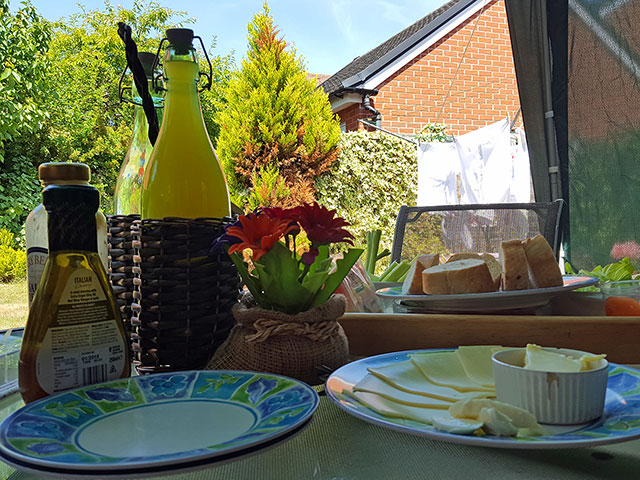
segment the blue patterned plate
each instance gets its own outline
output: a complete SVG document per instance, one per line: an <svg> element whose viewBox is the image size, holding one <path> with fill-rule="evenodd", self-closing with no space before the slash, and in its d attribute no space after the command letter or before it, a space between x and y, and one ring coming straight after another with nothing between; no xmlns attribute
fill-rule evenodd
<svg viewBox="0 0 640 480"><path fill-rule="evenodd" d="M384 354L362 359L346 365L335 371L327 380L326 389L328 396L339 406L355 417L380 426L416 435L454 443L501 448L544 449L585 447L622 442L640 437L640 371L632 368L610 363L608 385L603 416L592 423L572 426L545 426L550 432L550 436L536 437L504 437L459 435L439 431L428 425L413 421L387 417L371 410L348 394L356 383L368 373L367 368L373 368L409 360L409 354L423 352L432 352L438 350L420 350Z"/></svg>
<svg viewBox="0 0 640 480"><path fill-rule="evenodd" d="M20 467L55 472L102 473L173 470L179 467L214 462L266 447L296 431L309 421L318 404L318 396L312 388L302 382L278 375L238 371L187 371L141 376L87 386L53 395L34 402L13 413L0 426L0 453L8 462Z"/></svg>

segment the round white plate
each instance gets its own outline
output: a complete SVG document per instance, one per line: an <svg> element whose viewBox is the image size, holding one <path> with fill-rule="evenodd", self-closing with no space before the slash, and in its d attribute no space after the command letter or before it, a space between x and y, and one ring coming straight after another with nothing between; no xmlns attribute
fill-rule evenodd
<svg viewBox="0 0 640 480"><path fill-rule="evenodd" d="M608 385L603 416L590 424L571 426L545 426L552 434L541 437L501 437L464 435L452 434L436 430L432 426L407 420L387 417L371 410L344 392L351 392L354 385L368 373L367 368L374 368L408 360L411 353L432 352L437 350L419 350L384 354L359 360L346 365L335 371L327 380L326 391L329 397L340 407L355 417L386 428L453 443L501 448L540 449L571 448L592 446L622 442L640 437L640 371L616 364L610 364Z"/></svg>
<svg viewBox="0 0 640 480"><path fill-rule="evenodd" d="M0 426L0 455L17 466L32 467L38 470L67 471L86 473L97 472L101 474L170 469L195 463L211 462L258 448L284 436L308 421L317 407L318 397L314 390L302 382L278 375L238 371L185 371L141 376L91 385L53 395L29 404L9 416Z"/></svg>
<svg viewBox="0 0 640 480"><path fill-rule="evenodd" d="M455 312L482 312L508 310L536 307L545 305L554 297L562 293L589 286L598 283L598 278L582 276L572 276L564 275L564 286L510 291L501 291L485 293L438 295L409 295L403 294L400 287L392 287L380 289L376 293L381 297L388 300L400 301L402 305L408 307L413 311L423 310L428 311Z"/></svg>

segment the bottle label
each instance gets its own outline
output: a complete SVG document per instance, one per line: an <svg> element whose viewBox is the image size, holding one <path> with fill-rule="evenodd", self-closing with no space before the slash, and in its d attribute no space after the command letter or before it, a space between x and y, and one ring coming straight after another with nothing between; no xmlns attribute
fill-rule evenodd
<svg viewBox="0 0 640 480"><path fill-rule="evenodd" d="M31 247L27 249L27 275L28 289L29 305L31 304L41 278L48 256L48 249L41 247Z"/></svg>
<svg viewBox="0 0 640 480"><path fill-rule="evenodd" d="M125 368L126 354L126 346L117 323L122 320L113 317L108 308L108 302L97 277L91 270L78 269L67 280L53 323L47 331L36 359L36 375L41 388L49 394L75 387L120 378Z"/></svg>

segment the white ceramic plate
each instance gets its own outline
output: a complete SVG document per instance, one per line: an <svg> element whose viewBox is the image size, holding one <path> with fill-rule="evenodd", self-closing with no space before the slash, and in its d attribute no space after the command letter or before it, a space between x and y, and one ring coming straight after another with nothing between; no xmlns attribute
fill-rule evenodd
<svg viewBox="0 0 640 480"><path fill-rule="evenodd" d="M564 286L511 291L503 291L484 293L439 295L410 295L402 294L401 287L392 287L380 289L376 293L384 299L398 301L412 311L469 312L484 312L530 308L546 305L552 298L560 294L580 288L590 286L598 283L598 279L594 277L578 276L572 276L564 275Z"/></svg>
<svg viewBox="0 0 640 480"><path fill-rule="evenodd" d="M409 354L416 353L433 352L438 350L420 350L384 354L359 360L346 365L335 371L327 380L326 391L329 397L339 406L350 414L367 422L391 429L453 443L501 448L540 449L571 448L592 446L622 442L640 437L640 371L619 365L610 364L608 385L603 416L590 424L571 426L545 426L552 435L541 437L525 437L521 438L465 435L452 434L436 430L432 426L412 421L387 417L371 410L351 396L345 395L344 392L351 392L354 385L368 373L367 368L378 367L409 360Z"/></svg>
<svg viewBox="0 0 640 480"><path fill-rule="evenodd" d="M0 426L0 456L16 466L54 473L75 472L81 474L108 475L167 471L228 460L247 453L252 453L295 431L308 422L317 407L318 397L314 390L302 382L278 375L237 371L186 371L141 376L91 385L53 395L29 404L9 416Z"/></svg>

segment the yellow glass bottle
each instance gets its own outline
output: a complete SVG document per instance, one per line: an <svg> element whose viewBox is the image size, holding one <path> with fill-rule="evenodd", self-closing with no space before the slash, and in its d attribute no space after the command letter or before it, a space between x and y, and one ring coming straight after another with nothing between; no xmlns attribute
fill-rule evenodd
<svg viewBox="0 0 640 480"><path fill-rule="evenodd" d="M228 189L224 174L207 132L202 114L197 88L199 77L199 68L193 42L193 31L189 29L168 29L167 34L168 45L163 60L163 70L166 92L162 125L144 176L142 190L142 218L180 217L185 218L210 217L220 218L230 215L230 203Z"/></svg>
<svg viewBox="0 0 640 480"><path fill-rule="evenodd" d="M99 206L99 193L94 187L87 185L50 185L43 191L43 202L48 214L49 256L33 300L24 332L19 362L19 385L23 399L27 403L53 393L88 384L130 376L130 364L125 333L117 305L107 278L107 274L97 252L97 242L95 214Z"/></svg>

